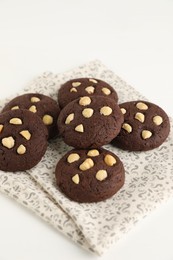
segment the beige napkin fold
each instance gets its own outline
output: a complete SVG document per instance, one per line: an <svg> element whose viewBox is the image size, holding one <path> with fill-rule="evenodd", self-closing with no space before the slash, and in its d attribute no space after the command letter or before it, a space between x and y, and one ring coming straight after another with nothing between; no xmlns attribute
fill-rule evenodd
<svg viewBox="0 0 173 260"><path fill-rule="evenodd" d="M0 171L0 190L18 201L33 211L42 218L83 247L101 255L112 245L128 231L141 219L154 209L173 195L173 124L171 118L171 132L167 140L158 148L151 151L143 152L129 152L118 149L109 144L104 147L110 150L118 155L124 164L126 172L126 178L124 187L116 194L111 198L103 202L88 204L90 203L81 204L71 201L62 194L58 189L55 182L54 170L57 162L72 147L66 146L60 137L50 142L46 153L39 164L29 171L13 174ZM39 92L57 99L57 90L61 84L69 79L80 77L90 77L99 78L111 84L116 90L118 94L120 103L128 100L145 99L143 96L108 69L99 61L94 61L68 72L61 74L44 73L42 76L36 79L23 90L20 94L30 92ZM5 103L2 100L1 106Z"/></svg>

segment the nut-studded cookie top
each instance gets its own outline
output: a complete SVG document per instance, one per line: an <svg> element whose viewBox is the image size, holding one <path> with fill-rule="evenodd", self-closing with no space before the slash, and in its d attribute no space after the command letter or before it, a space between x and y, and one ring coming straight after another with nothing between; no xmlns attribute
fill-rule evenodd
<svg viewBox="0 0 173 260"><path fill-rule="evenodd" d="M99 95L113 99L116 103L118 101L118 97L116 91L107 83L99 79L91 78L78 78L69 81L62 85L58 93L58 101L61 108L65 107L67 104L76 99L83 96Z"/></svg>
<svg viewBox="0 0 173 260"><path fill-rule="evenodd" d="M119 134L113 141L113 143L123 149L134 151L142 151L149 150L155 148L159 146L164 142L168 135L170 130L170 126L169 119L167 115L163 110L163 109L156 105L152 103L145 101L134 101L130 102L127 102L119 105L124 116L124 122L121 130Z"/></svg>
<svg viewBox="0 0 173 260"><path fill-rule="evenodd" d="M88 147L96 148L108 143L118 134L121 128L123 121L123 116L119 107L114 100L100 96L93 96L89 97L85 96L73 101L61 110L58 121L58 127L61 134L64 140L64 142L76 148L90 148Z"/></svg>
<svg viewBox="0 0 173 260"><path fill-rule="evenodd" d="M0 115L0 170L7 171L23 171L31 168L37 164L41 159L45 152L47 147L47 137L48 133L46 128L42 121L38 116L31 112L26 110L22 110L18 109L19 110L14 110L5 112Z"/></svg>
<svg viewBox="0 0 173 260"><path fill-rule="evenodd" d="M17 97L13 99L4 107L2 112L8 111L9 110L26 109L38 115L46 126L48 130L49 135L49 139L57 135L58 133L57 126L56 122L60 112L60 109L56 101L49 97L42 94L34 93L29 93Z"/></svg>
<svg viewBox="0 0 173 260"><path fill-rule="evenodd" d="M77 150L75 149L69 152L62 158L60 160L57 165L55 174L56 176L57 184L60 188L67 196L73 200L80 202L95 202L107 199L116 193L124 183L124 168L122 163L118 157L110 151L104 149L98 148L100 149L82 150Z"/></svg>

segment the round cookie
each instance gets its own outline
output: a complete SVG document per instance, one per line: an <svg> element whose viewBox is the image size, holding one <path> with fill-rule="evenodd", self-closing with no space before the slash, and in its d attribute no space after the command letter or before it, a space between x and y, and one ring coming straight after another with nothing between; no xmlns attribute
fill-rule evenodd
<svg viewBox="0 0 173 260"><path fill-rule="evenodd" d="M55 173L56 179L57 184L63 193L68 197L75 201L80 202L96 202L104 200L109 198L112 196L123 186L125 178L125 173L124 169L123 164L117 156L111 152L105 149L99 148L100 149L84 150L80 150L74 149L70 151L65 155L61 158L57 164Z"/></svg>
<svg viewBox="0 0 173 260"><path fill-rule="evenodd" d="M13 172L18 171L24 171L29 169L35 166L41 159L45 152L47 148L47 141L48 133L47 129L40 118L35 114L27 110L18 109L5 112L0 115L0 170Z"/></svg>
<svg viewBox="0 0 173 260"><path fill-rule="evenodd" d="M70 80L63 84L59 90L58 95L58 101L61 108L65 107L67 104L74 100L79 98L80 97L88 95L89 96L94 95L98 96L97 95L111 98L112 99L117 103L118 99L118 96L115 90L107 83L99 79L91 78L76 78L78 79L74 79Z"/></svg>
<svg viewBox="0 0 173 260"><path fill-rule="evenodd" d="M153 149L159 146L164 142L168 135L170 130L170 124L169 119L167 115L163 109L156 105L147 101L143 101L139 100L140 101L133 101L124 103L120 105L121 110L124 115L124 122L121 130L119 134L112 142L112 143L121 148L125 150L134 151L145 151Z"/></svg>
<svg viewBox="0 0 173 260"><path fill-rule="evenodd" d="M57 125L57 119L59 115L60 111L60 109L56 101L49 97L42 94L34 93L29 93L19 96L16 97L6 104L2 111L3 112L10 110L23 109L27 109L32 112L37 114L42 119L48 130L49 137L48 135L49 139L54 137L58 134Z"/></svg>
<svg viewBox="0 0 173 260"><path fill-rule="evenodd" d="M61 111L58 120L58 127L59 131L63 138L65 143L76 148L96 148L106 144L110 142L119 132L121 128L123 121L123 116L119 107L114 100L105 97L99 96L90 96L92 97L85 96L71 102L65 107Z"/></svg>

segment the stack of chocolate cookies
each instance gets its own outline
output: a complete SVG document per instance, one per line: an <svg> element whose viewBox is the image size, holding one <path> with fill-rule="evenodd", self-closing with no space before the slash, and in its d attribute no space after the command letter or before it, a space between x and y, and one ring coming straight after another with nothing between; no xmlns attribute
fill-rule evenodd
<svg viewBox="0 0 173 260"><path fill-rule="evenodd" d="M107 150L102 148L102 146L111 142L119 133L124 120L123 114L117 104L118 96L115 90L110 85L103 81L93 78L79 78L77 79L71 80L62 85L58 93L58 100L62 110L61 110L58 120L58 129L65 143L75 148L66 154L58 163L56 169L56 177L57 183L61 190L70 198L79 202L96 202L107 199L116 193L124 184L125 174L123 164L118 156Z"/></svg>
<svg viewBox="0 0 173 260"><path fill-rule="evenodd" d="M57 136L58 133L57 128L57 121L60 111L60 109L56 101L49 97L41 94L35 93L30 93L18 96L5 105L0 115L0 170L16 172L17 171L24 171L30 169L36 165L41 159L45 153L47 148L47 140Z"/></svg>
<svg viewBox="0 0 173 260"><path fill-rule="evenodd" d="M109 151L102 148L103 145L110 143L118 147L128 151L146 151L158 147L164 142L168 135L170 130L169 118L161 108L154 104L141 100L128 102L118 105L118 96L115 90L108 84L101 80L93 78L77 78L69 81L62 85L58 93L58 99L61 110L58 120L58 129L65 143L76 148L66 154L58 163L55 171L57 184L63 192L70 198L75 201L82 202L97 202L109 198L113 195L123 186L125 179L125 173L123 165L118 156Z"/></svg>

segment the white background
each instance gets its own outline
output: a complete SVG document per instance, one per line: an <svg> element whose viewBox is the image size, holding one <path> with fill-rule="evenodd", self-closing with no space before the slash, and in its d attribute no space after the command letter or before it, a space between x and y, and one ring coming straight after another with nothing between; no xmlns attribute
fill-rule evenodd
<svg viewBox="0 0 173 260"><path fill-rule="evenodd" d="M173 96L173 0L167 0L82 0L14 0L0 0L0 98L4 98L19 90L35 77L47 70L54 72L63 72L94 59L99 59L112 70L153 102L160 105L169 115L173 116L173 110L172 106ZM24 260L87 259L94 260L100 258L84 251L29 211L8 198L0 194L0 260ZM173 198L141 222L102 257L99 259L134 260L163 260L173 260L172 242L173 226L172 222L173 216Z"/></svg>

